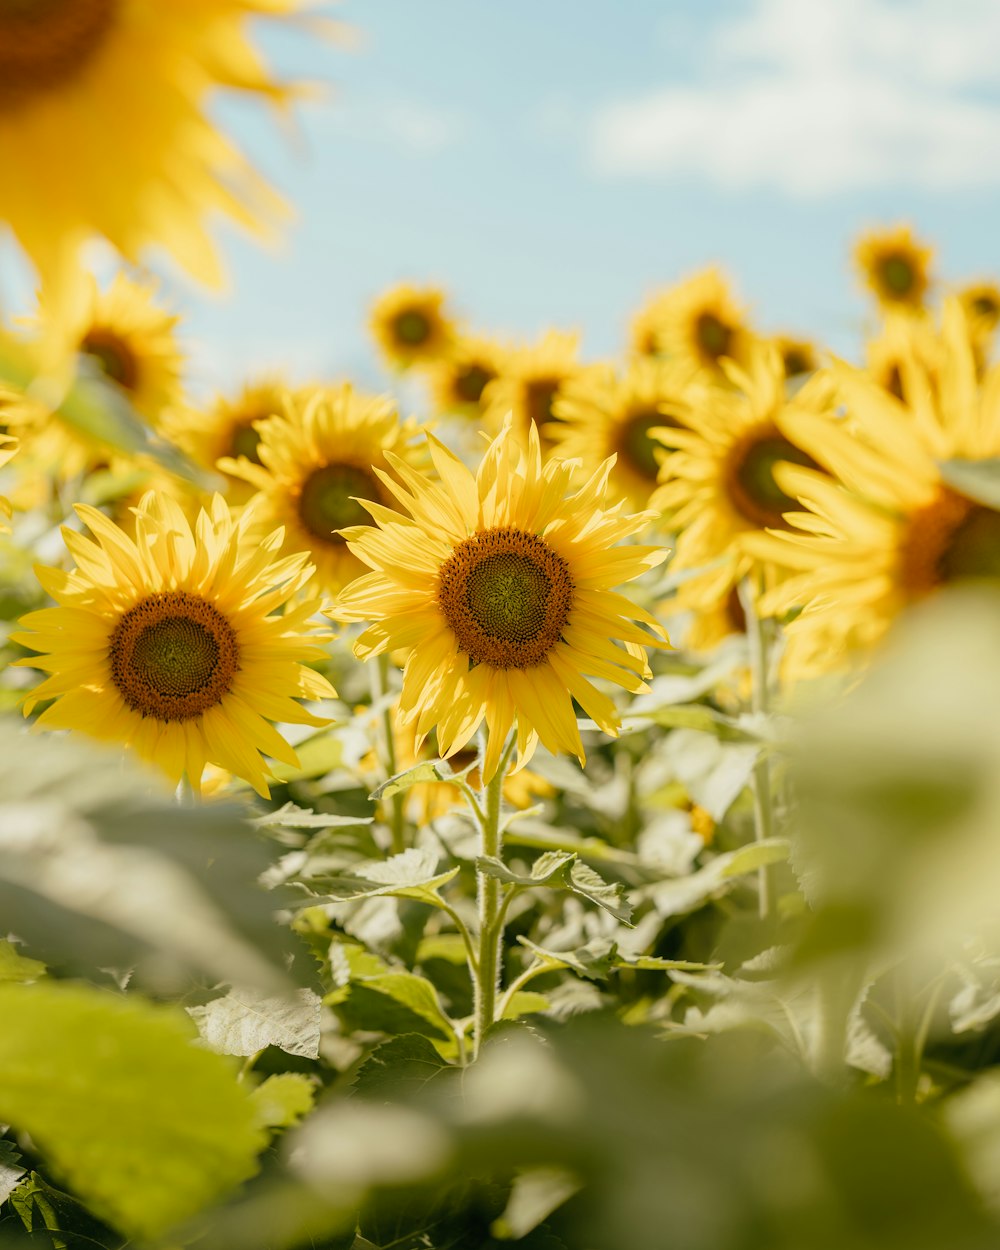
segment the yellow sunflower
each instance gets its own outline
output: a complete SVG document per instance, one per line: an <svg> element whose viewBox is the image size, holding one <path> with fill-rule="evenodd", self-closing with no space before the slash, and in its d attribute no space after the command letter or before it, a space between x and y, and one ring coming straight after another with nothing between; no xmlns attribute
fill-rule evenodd
<svg viewBox="0 0 1000 1250"><path fill-rule="evenodd" d="M484 395L489 385L504 371L505 351L500 345L489 339L462 336L454 340L444 358L428 367L427 375L431 388L435 410L439 415L459 415L470 418L481 418L484 412Z"/></svg>
<svg viewBox="0 0 1000 1250"><path fill-rule="evenodd" d="M316 580L323 589L335 592L364 569L339 531L368 522L367 502L389 504L393 498L380 479L379 470L388 468L390 452L421 469L428 463L426 449L415 442L418 428L413 418L401 422L392 399L359 394L346 382L337 386L305 388L285 394L279 414L256 423L258 459L222 457L218 468L249 483L258 492L253 501L258 525L285 527L287 551L307 550L315 565Z"/></svg>
<svg viewBox="0 0 1000 1250"><path fill-rule="evenodd" d="M755 552L792 572L767 597L765 606L774 613L803 609L787 627L789 664L797 676L835 667L862 657L877 643L900 611L944 585L971 578L1000 578L1000 513L962 494L943 480L938 464L951 458L978 460L1000 455L1000 367L994 365L980 383L969 325L957 301L949 300L945 307L939 370L932 380L916 349L905 364L913 379L905 408L863 371L840 365L837 371L838 394L852 420L801 431L803 444L836 476L836 480L796 466L781 466L776 473L783 490L797 497L803 510L786 516L786 532L759 535L752 541Z"/></svg>
<svg viewBox="0 0 1000 1250"><path fill-rule="evenodd" d="M64 538L77 563L76 569L38 568L39 579L59 606L27 614L13 639L40 654L16 662L50 674L25 699L26 716L41 702L54 700L36 722L45 728L79 730L101 739L125 743L178 783L184 775L197 791L206 763L214 763L247 781L266 798L269 771L261 753L296 766L296 755L268 720L315 725L327 723L304 709L295 698L320 699L335 695L327 680L302 663L325 658L310 620L318 605L311 601L276 615L312 574L304 554L278 560L279 532L258 543L247 542L246 519L236 521L219 495L192 529L173 500L149 493L138 509L134 542L97 509L81 504L77 510L97 541L65 528Z"/></svg>
<svg viewBox="0 0 1000 1250"><path fill-rule="evenodd" d="M79 249L93 236L102 236L132 262L146 244L159 244L200 279L216 283L220 275L214 247L203 222L218 210L253 230L285 213L282 203L210 120L205 105L219 87L284 103L290 93L272 80L246 33L247 20L255 16L289 17L302 10L301 0L46 0L6 0L0 7L0 168L19 171L0 184L0 220L6 220L37 269L51 302L62 309L80 293Z"/></svg>
<svg viewBox="0 0 1000 1250"><path fill-rule="evenodd" d="M784 513L797 505L776 480L775 467L784 462L813 466L815 462L798 437L801 422L827 403L827 392L811 385L786 400L784 366L776 348L761 343L754 351L748 373L728 365L731 386L706 389L703 398L678 418L676 428L663 428L658 436L670 451L663 461L661 485L651 499L651 506L667 513L678 536L671 568L678 573L704 569L704 574L687 582L688 601L715 606L741 578L753 572L756 580L770 581L770 569L756 560L745 547L744 538L768 529L785 527Z"/></svg>
<svg viewBox="0 0 1000 1250"><path fill-rule="evenodd" d="M484 394L486 409L484 420L490 432L498 432L510 415L516 436L523 440L527 438L529 428L533 423L546 439L555 416L554 407L557 398L570 379L578 374L582 367L578 361L578 335L551 330L546 332L538 345L510 350L502 374L488 386Z"/></svg>
<svg viewBox="0 0 1000 1250"><path fill-rule="evenodd" d="M717 268L709 268L657 294L633 326L633 334L641 336L650 347L644 354L665 355L685 365L713 371L718 375L721 360L728 359L745 364L754 339L747 325L744 311L735 301L726 280Z"/></svg>
<svg viewBox="0 0 1000 1250"><path fill-rule="evenodd" d="M940 341L929 313L916 315L889 310L878 334L867 340L866 347L866 367L873 380L896 399L905 404L909 393L915 386L936 385L940 353ZM913 361L919 363L919 369L914 370Z"/></svg>
<svg viewBox="0 0 1000 1250"><path fill-rule="evenodd" d="M612 498L625 498L631 507L648 508L665 450L663 444L650 435L653 429L678 425L678 415L687 411L691 400L690 373L680 365L648 358L636 358L618 375L610 365L597 366L580 372L563 386L553 405L557 420L551 427L553 454L565 459L579 459L586 471L591 472L610 456L617 457L609 482Z"/></svg>
<svg viewBox="0 0 1000 1250"><path fill-rule="evenodd" d="M160 425L168 408L180 399L182 358L176 335L177 316L156 304L156 283L137 281L120 272L106 291L101 291L92 276L86 274L86 299L73 316L61 315L43 300L30 326L47 345L46 353L67 364L75 359L86 359L112 384L123 392L132 408L155 428ZM24 431L27 469L29 460L35 471L66 481L109 459L110 446L59 419L57 406L63 387L53 384L51 404L39 397L36 388L25 394L3 387L3 421Z"/></svg>
<svg viewBox="0 0 1000 1250"><path fill-rule="evenodd" d="M0 433L0 469L16 454L18 445L17 440L6 434ZM2 519L11 517L11 505L9 500L0 494L0 533L9 532L9 528Z"/></svg>
<svg viewBox="0 0 1000 1250"><path fill-rule="evenodd" d="M870 231L861 237L854 250L855 265L866 285L874 294L882 307L887 308L918 310L923 307L925 296L930 284L930 267L933 251L915 238L909 226L899 225L890 229Z"/></svg>
<svg viewBox="0 0 1000 1250"><path fill-rule="evenodd" d="M437 287L420 288L404 283L392 288L379 297L372 308L370 324L373 335L387 363L396 368L406 368L440 359L448 352L455 337L455 326L444 310L445 293Z"/></svg>
<svg viewBox="0 0 1000 1250"><path fill-rule="evenodd" d="M464 748L485 718L489 733L482 774L487 782L495 775L508 734L516 723L519 767L529 761L539 741L552 753L567 751L585 760L573 700L607 733L616 735L620 723L613 701L587 681L585 674L607 679L631 690L642 690L649 672L644 646L667 646L664 628L651 615L610 589L658 564L666 553L655 547L616 544L646 526L650 514L626 515L621 504L606 508L608 463L569 493L576 470L571 463L551 461L543 467L537 431L532 425L524 444L514 436L509 420L487 451L476 475L430 435L432 460L442 481L436 484L395 456L391 463L400 481L379 473L404 511L368 505L376 525L349 530L350 549L373 570L344 589L329 614L340 621L372 621L353 647L361 660L397 650L406 656L399 708L403 724L415 723L418 743L435 726L440 749L447 758Z"/></svg>
<svg viewBox="0 0 1000 1250"><path fill-rule="evenodd" d="M991 281L979 281L969 285L958 292L958 298L973 328L989 332L993 331L1000 322L1000 286Z"/></svg>
<svg viewBox="0 0 1000 1250"><path fill-rule="evenodd" d="M797 381L814 372L820 367L818 354L815 345L809 340L787 335L779 335L775 337L774 342L780 352L786 378Z"/></svg>

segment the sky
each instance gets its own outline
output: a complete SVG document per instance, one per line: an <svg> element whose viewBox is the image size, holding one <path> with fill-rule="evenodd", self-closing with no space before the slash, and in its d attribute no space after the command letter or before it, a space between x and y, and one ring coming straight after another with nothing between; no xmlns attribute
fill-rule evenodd
<svg viewBox="0 0 1000 1250"><path fill-rule="evenodd" d="M867 308L849 269L850 243L867 226L906 220L936 246L938 272L952 281L1000 273L1000 83L995 52L1000 43L1000 2L991 0L506 0L343 0L331 12L352 29L352 45L324 45L298 31L260 26L260 42L281 74L325 83L325 99L300 105L291 132L256 104L219 102L214 113L296 208L279 248L267 250L225 225L216 232L232 281L226 297L210 296L161 264L165 294L183 315L195 390L231 386L273 367L299 378L350 375L369 387L386 384L364 324L373 297L400 279L441 284L470 328L526 341L550 325L580 331L590 359L622 348L630 315L653 290L712 262L724 266L761 330L809 334L850 355ZM25 283L8 257L0 260L0 280Z"/></svg>

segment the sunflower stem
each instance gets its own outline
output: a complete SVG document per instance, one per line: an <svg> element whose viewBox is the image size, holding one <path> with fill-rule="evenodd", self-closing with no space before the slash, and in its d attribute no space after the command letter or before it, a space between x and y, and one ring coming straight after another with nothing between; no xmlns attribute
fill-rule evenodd
<svg viewBox="0 0 1000 1250"><path fill-rule="evenodd" d="M757 718L766 716L770 710L770 681L768 647L769 622L761 618L756 608L754 588L748 578L739 584L739 597L745 616L751 673L751 710ZM760 842L772 837L773 827L771 776L769 756L765 748L759 755L753 770L752 787L755 839ZM769 920L772 911L773 893L769 865L763 865L758 871L759 901L759 914L762 920Z"/></svg>
<svg viewBox="0 0 1000 1250"><path fill-rule="evenodd" d="M395 775L398 770L397 757L393 729L391 705L387 701L381 715L380 753L382 757L381 762L387 779ZM394 856L406 850L405 823L405 795L401 793L390 796L390 816L391 852ZM372 667L372 704L383 700L389 689L389 656L382 652Z"/></svg>
<svg viewBox="0 0 1000 1250"><path fill-rule="evenodd" d="M476 966L473 970L475 1019L474 1040L474 1054L478 1056L487 1030L495 1022L499 981L504 912L501 885L499 881L483 872L477 872L477 894L479 925L479 948ZM494 776L485 787L485 797L480 824L482 856L500 859L502 850L501 814L504 783L516 739L512 734Z"/></svg>

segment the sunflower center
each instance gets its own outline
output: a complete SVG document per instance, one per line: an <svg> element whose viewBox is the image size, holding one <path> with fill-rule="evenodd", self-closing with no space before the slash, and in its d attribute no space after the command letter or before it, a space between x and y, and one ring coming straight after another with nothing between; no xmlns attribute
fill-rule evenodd
<svg viewBox="0 0 1000 1250"><path fill-rule="evenodd" d="M98 50L117 16L118 0L0 0L0 109L13 108L70 80L82 72Z"/></svg>
<svg viewBox="0 0 1000 1250"><path fill-rule="evenodd" d="M134 391L138 382L138 363L134 353L127 343L112 331L94 328L87 333L81 342L79 350L97 363L106 377L126 390Z"/></svg>
<svg viewBox="0 0 1000 1250"><path fill-rule="evenodd" d="M419 346L425 343L430 336L431 330L431 323L425 314L415 309L408 309L397 315L393 323L394 334L399 342L409 346Z"/></svg>
<svg viewBox="0 0 1000 1250"><path fill-rule="evenodd" d="M233 429L229 454L234 458L244 457L257 465L263 464L259 455L259 445L261 441L261 437L252 424L259 417L253 416Z"/></svg>
<svg viewBox="0 0 1000 1250"><path fill-rule="evenodd" d="M971 501L945 487L933 502L913 515L901 552L902 582L911 597L918 598L942 585L975 579L1000 579L1000 513Z"/></svg>
<svg viewBox="0 0 1000 1250"><path fill-rule="evenodd" d="M815 469L819 467L811 457L771 427L766 433L756 433L735 448L730 458L728 484L731 501L746 521L761 528L787 528L783 514L799 507L798 502L781 489L774 477L774 466L784 461Z"/></svg>
<svg viewBox="0 0 1000 1250"><path fill-rule="evenodd" d="M479 364L470 364L456 371L454 378L454 392L460 402L472 404L480 402L485 387L496 377L495 373Z"/></svg>
<svg viewBox="0 0 1000 1250"><path fill-rule="evenodd" d="M199 715L219 703L228 690L239 665L239 651L234 631L228 620L213 606L200 597L183 591L153 593L129 609L119 620L110 637L109 652L112 680L130 709L161 721L184 721Z"/></svg>
<svg viewBox="0 0 1000 1250"><path fill-rule="evenodd" d="M559 382L555 379L547 378L532 380L527 385L525 395L525 403L529 420L540 426L554 419L554 414L552 410L553 403L559 388Z"/></svg>
<svg viewBox="0 0 1000 1250"><path fill-rule="evenodd" d="M783 354L783 366L786 377L793 378L811 372L815 367L811 357L805 349L793 346L785 350Z"/></svg>
<svg viewBox="0 0 1000 1250"><path fill-rule="evenodd" d="M636 472L650 481L656 482L659 470L657 452L663 450L663 445L650 435L650 430L659 427L676 427L677 422L665 415L654 411L642 411L631 416L622 425L618 442L618 449L621 455Z"/></svg>
<svg viewBox="0 0 1000 1250"><path fill-rule="evenodd" d="M971 308L976 315L995 321L1000 315L1000 304L995 296L988 293L982 293L973 298L971 302Z"/></svg>
<svg viewBox="0 0 1000 1250"><path fill-rule="evenodd" d="M306 529L323 542L336 545L343 544L344 540L336 531L346 527L361 524L370 524L370 515L358 499L378 501L379 494L376 480L370 471L357 465L335 463L317 469L304 481L299 500L299 516Z"/></svg>
<svg viewBox="0 0 1000 1250"><path fill-rule="evenodd" d="M697 317L695 325L695 336L699 349L706 358L713 362L728 354L732 337L732 328L711 312L703 312Z"/></svg>
<svg viewBox="0 0 1000 1250"><path fill-rule="evenodd" d="M498 669L527 668L540 664L559 639L573 603L573 584L567 562L540 537L513 527L500 527L478 532L458 545L439 571L438 601L463 653L468 655L473 665L484 663Z"/></svg>
<svg viewBox="0 0 1000 1250"><path fill-rule="evenodd" d="M916 277L914 267L908 258L900 254L892 254L887 256L881 261L880 274L885 289L892 295L898 298L904 297L910 293L914 285Z"/></svg>

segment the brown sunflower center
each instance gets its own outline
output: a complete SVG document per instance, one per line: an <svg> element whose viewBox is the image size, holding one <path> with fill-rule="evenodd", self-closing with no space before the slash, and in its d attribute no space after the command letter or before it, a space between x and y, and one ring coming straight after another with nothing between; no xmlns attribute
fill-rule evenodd
<svg viewBox="0 0 1000 1250"><path fill-rule="evenodd" d="M228 620L210 603L183 590L150 594L122 615L110 636L109 649L112 680L130 709L161 721L184 721L199 715L219 703L228 690L239 665L239 651L234 631Z"/></svg>
<svg viewBox="0 0 1000 1250"><path fill-rule="evenodd" d="M98 50L116 18L119 0L0 0L0 109L13 108L69 81L83 70Z"/></svg>
<svg viewBox="0 0 1000 1250"><path fill-rule="evenodd" d="M742 517L753 525L763 528L787 528L782 514L799 507L798 502L783 491L774 478L774 468L778 463L789 462L814 469L819 467L813 459L771 426L763 431L757 431L736 445L730 455L727 478L730 500Z"/></svg>
<svg viewBox="0 0 1000 1250"><path fill-rule="evenodd" d="M369 469L347 463L335 463L319 467L307 477L303 485L298 504L299 516L305 528L321 541L336 545L343 544L344 539L334 531L350 526L370 523L370 515L358 499L378 501L380 497L376 479Z"/></svg>
<svg viewBox="0 0 1000 1250"><path fill-rule="evenodd" d="M971 501L945 487L934 500L912 516L901 550L901 569L903 585L911 597L918 598L945 584L976 579L1000 579L1000 513Z"/></svg>
<svg viewBox="0 0 1000 1250"><path fill-rule="evenodd" d="M703 357L712 363L729 354L733 331L731 327L713 313L705 311L698 315L695 324L695 337L698 348Z"/></svg>
<svg viewBox="0 0 1000 1250"><path fill-rule="evenodd" d="M1000 303L997 296L989 292L983 292L976 295L971 301L971 308L974 314L993 322L1000 318Z"/></svg>
<svg viewBox="0 0 1000 1250"><path fill-rule="evenodd" d="M528 420L539 426L554 420L553 403L559 389L559 380L554 378L539 378L528 381L525 391L525 403Z"/></svg>
<svg viewBox="0 0 1000 1250"><path fill-rule="evenodd" d="M261 436L254 427L253 422L260 419L260 415L254 415L247 418L235 427L232 432L229 455L234 458L244 457L257 465L262 464L259 453L259 447L261 440Z"/></svg>
<svg viewBox="0 0 1000 1250"><path fill-rule="evenodd" d="M573 603L573 583L567 562L541 537L513 527L497 527L479 532L457 545L439 572L438 601L461 649L474 664L484 663L498 669L527 668L541 663L560 637Z"/></svg>
<svg viewBox="0 0 1000 1250"><path fill-rule="evenodd" d="M430 318L420 310L411 308L403 311L396 316L393 322L393 332L398 342L409 347L422 346L430 337L432 328Z"/></svg>
<svg viewBox="0 0 1000 1250"><path fill-rule="evenodd" d="M816 365L808 348L792 345L785 349L782 356L785 375L789 378L799 377L814 370Z"/></svg>
<svg viewBox="0 0 1000 1250"><path fill-rule="evenodd" d="M895 298L904 298L912 292L916 283L916 271L910 258L900 253L891 253L882 258L879 267L879 275L882 286L888 295Z"/></svg>
<svg viewBox="0 0 1000 1250"><path fill-rule="evenodd" d="M496 373L483 365L475 362L456 369L454 376L453 386L455 395L460 402L471 404L479 403L486 386L496 377Z"/></svg>
<svg viewBox="0 0 1000 1250"><path fill-rule="evenodd" d="M677 422L668 416L655 411L638 411L622 423L618 441L618 451L624 461L640 475L652 482L656 481L659 470L658 452L663 450L663 445L649 434L651 430L658 427L677 427Z"/></svg>
<svg viewBox="0 0 1000 1250"><path fill-rule="evenodd" d="M112 331L101 328L91 328L81 342L79 350L97 363L106 377L128 391L134 391L138 385L139 371L138 362L132 349L122 338Z"/></svg>

